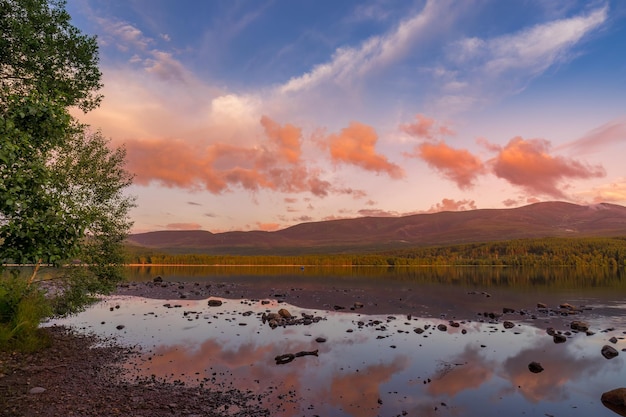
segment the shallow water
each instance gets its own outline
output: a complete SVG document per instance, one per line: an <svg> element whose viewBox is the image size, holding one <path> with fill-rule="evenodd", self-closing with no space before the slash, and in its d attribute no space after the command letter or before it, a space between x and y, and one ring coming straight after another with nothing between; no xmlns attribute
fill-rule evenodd
<svg viewBox="0 0 626 417"><path fill-rule="evenodd" d="M548 293L534 287L483 286L465 282L455 292L464 294L470 305L461 310L455 309L454 321L459 327L450 326L450 315L420 317L397 313L368 315L355 311L313 310L274 300L265 305L259 300L218 298L224 302L220 307L210 307L206 300L159 300L125 296L108 297L78 316L49 323L69 325L107 337L114 336L121 343L140 347L142 354L126 365L130 378L154 378L221 389L235 388L258 393L260 402L270 409L272 416L472 416L530 415L575 416L616 416L599 401L603 392L626 385L625 356L626 306L620 284L608 289L575 285L562 287ZM265 311L275 312L283 307L296 317L303 313L324 318L318 323L272 328L260 318ZM534 309L538 295L592 308L574 316L562 317ZM494 303L493 298L528 307L527 314L507 314L497 320L491 320L475 313L482 310L480 303ZM565 333L571 320L585 320L595 335L571 332L565 343L555 344L545 329L552 326ZM427 284L409 279L425 300L432 299L438 307L443 293L455 293L449 283ZM319 354L299 357L286 364L276 365L276 355L316 350ZM599 351L606 344L614 346L621 354L609 361ZM488 299L469 296L468 291L483 288L496 295ZM529 371L528 364L533 361L541 363L545 371L536 374ZM504 329L504 320L514 322L514 328ZM304 286L316 277L298 280ZM616 345L608 341L613 336L619 339ZM443 331L436 328L440 323L448 327ZM414 331L427 328L421 335ZM400 280L404 289L408 280Z"/></svg>

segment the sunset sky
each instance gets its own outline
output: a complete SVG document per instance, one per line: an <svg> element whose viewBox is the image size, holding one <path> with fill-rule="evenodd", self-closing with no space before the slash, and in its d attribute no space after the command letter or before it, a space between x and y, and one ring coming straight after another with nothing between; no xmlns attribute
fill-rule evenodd
<svg viewBox="0 0 626 417"><path fill-rule="evenodd" d="M134 231L200 229L218 232L233 230L274 230L303 222L366 216L396 216L437 211L515 207L539 201L558 200L584 204L607 202L626 205L626 1L376 0L239 0L207 1L185 0L69 0L67 7L75 23L84 33L98 35L105 98L100 108L79 118L128 150L128 168L136 175L130 193L136 195L138 207L133 210Z"/></svg>

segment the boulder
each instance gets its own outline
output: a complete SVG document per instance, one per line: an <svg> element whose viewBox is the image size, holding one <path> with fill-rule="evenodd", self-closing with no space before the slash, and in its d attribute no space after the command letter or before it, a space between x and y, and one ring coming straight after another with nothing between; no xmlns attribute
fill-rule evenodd
<svg viewBox="0 0 626 417"><path fill-rule="evenodd" d="M558 334L554 334L553 339L554 343L558 343L557 344L561 343L565 343L567 339L565 335L556 333Z"/></svg>
<svg viewBox="0 0 626 417"><path fill-rule="evenodd" d="M212 299L208 300L208 306L215 307L220 306L222 305L222 301L217 299Z"/></svg>
<svg viewBox="0 0 626 417"><path fill-rule="evenodd" d="M292 317L291 313L287 310L283 308L278 311L278 314L280 317L288 319Z"/></svg>
<svg viewBox="0 0 626 417"><path fill-rule="evenodd" d="M589 327L588 323L581 321L580 321L576 320L578 321L573 321L570 326L571 329L574 330L578 331L585 332L589 329Z"/></svg>
<svg viewBox="0 0 626 417"><path fill-rule="evenodd" d="M619 352L614 348L608 345L604 345L601 350L601 354L607 359L611 359L619 355Z"/></svg>
<svg viewBox="0 0 626 417"><path fill-rule="evenodd" d="M620 406L626 406L626 388L618 388L608 391L602 394L601 399L602 402Z"/></svg>
<svg viewBox="0 0 626 417"><path fill-rule="evenodd" d="M508 321L504 321L503 325L505 329L510 329L516 326L515 325L513 322Z"/></svg>

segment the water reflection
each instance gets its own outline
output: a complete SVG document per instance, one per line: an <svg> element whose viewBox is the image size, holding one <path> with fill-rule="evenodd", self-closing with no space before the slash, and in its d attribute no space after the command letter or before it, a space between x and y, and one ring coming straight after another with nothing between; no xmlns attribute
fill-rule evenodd
<svg viewBox="0 0 626 417"><path fill-rule="evenodd" d="M601 356L600 349L612 336L623 337L624 317L589 317L595 335L573 333L564 344L555 344L545 331L546 322L518 322L512 329L504 329L502 322L481 322L471 319L460 320L455 328L447 320L403 316L367 315L357 313L311 310L276 302L265 305L258 301L222 299L222 306L209 307L206 300L184 300L168 301L116 296L108 298L78 316L50 323L67 324L108 337L115 336L122 343L140 346L142 354L126 365L131 378L149 379L154 378L220 389L236 388L259 394L260 401L276 416L364 416L393 415L446 416L467 415L498 416L515 410L515 415L615 416L599 402L602 392L622 386L626 375L622 355L608 361ZM285 308L295 315L303 313L321 316L325 319L313 324L271 328L261 320L261 313ZM287 364L277 365L274 359L277 355L318 349L318 356L302 356ZM528 371L530 361L540 362L546 370L537 374ZM618 322L617 330L601 331ZM446 331L436 329L439 324L447 324ZM624 342L620 340L615 346L619 349Z"/></svg>

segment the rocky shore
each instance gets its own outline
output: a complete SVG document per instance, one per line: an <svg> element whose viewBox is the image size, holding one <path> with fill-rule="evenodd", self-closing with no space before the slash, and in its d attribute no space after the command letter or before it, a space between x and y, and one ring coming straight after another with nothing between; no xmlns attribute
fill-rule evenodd
<svg viewBox="0 0 626 417"><path fill-rule="evenodd" d="M153 380L125 381L118 377L121 372L120 362L138 353L132 349L121 347L112 341L100 340L93 336L75 333L63 327L47 327L42 330L50 340L49 347L33 354L9 352L0 352L0 416L143 416L147 417L174 416L268 416L272 413L262 406L263 402L259 395L227 387L219 390ZM406 293L388 293L330 288L297 288L286 286L222 283L207 284L167 282L157 277L152 282L123 284L118 287L117 294L168 300L219 297L234 299L268 299L287 300L304 308L324 310L355 310L367 314L389 313L422 314L420 299L408 297ZM580 317L584 315L584 308L565 304L550 307L541 303L526 310L505 306L487 311L474 312L476 320L499 321L505 329L515 326L509 319L525 317L532 320L554 319L546 327L546 337L552 337L555 343L563 343L574 332L594 334ZM271 327L276 325L295 324L305 320L316 321L322 317L292 317L288 311L279 310L275 313L263 314L262 321ZM275 358L277 364L288 363L300 356L317 355L317 351L288 352ZM604 346L601 354L608 359L620 354L611 346ZM540 363L532 362L528 364L529 373L539 373L544 370ZM490 294L469 292L464 296L490 299ZM458 326L456 320L449 320L449 326Z"/></svg>
<svg viewBox="0 0 626 417"><path fill-rule="evenodd" d="M113 345L93 347L98 340L91 336L79 335L65 328L52 327L43 329L50 342L50 347L32 354L14 353L0 353L0 417L63 416L138 416L154 417L177 416L195 417L204 416L268 416L268 412L255 404L259 402L250 394L232 390L221 392L154 381L136 384L124 383L116 377L119 362L129 355L134 355L133 351Z"/></svg>

